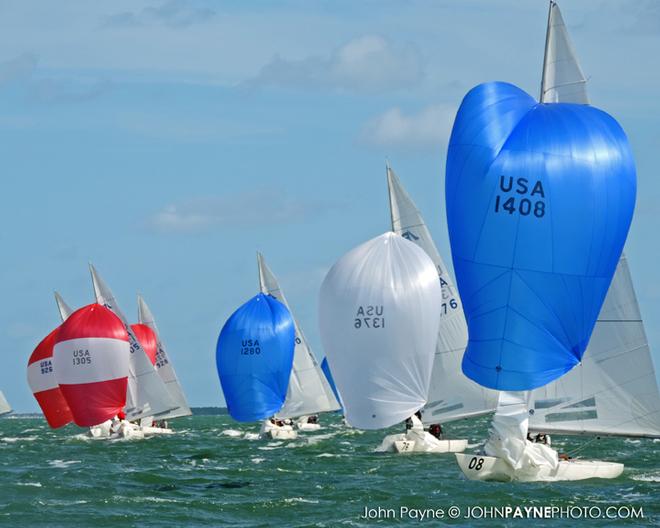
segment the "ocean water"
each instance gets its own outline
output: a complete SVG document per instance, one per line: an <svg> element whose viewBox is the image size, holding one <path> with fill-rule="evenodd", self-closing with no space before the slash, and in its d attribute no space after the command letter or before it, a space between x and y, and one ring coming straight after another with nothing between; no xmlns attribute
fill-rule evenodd
<svg viewBox="0 0 660 528"><path fill-rule="evenodd" d="M72 426L52 432L42 419L16 417L0 420L0 526L142 526L170 526L303 527L419 525L424 526L574 526L585 522L584 518L521 519L517 518L477 518L496 514L492 508L543 506L572 508L573 516L579 515L575 508L589 508L591 517L611 506L642 509L644 519L599 519L586 523L599 526L657 526L660 522L660 469L658 463L660 442L652 440L553 438L553 445L566 453L577 449L580 456L624 462L627 467L620 479L557 483L486 483L465 481L452 455L393 455L373 452L386 432L363 432L341 426L340 417L323 415L323 431L301 434L297 440L285 442L248 439L258 432L258 424L238 424L226 416L197 416L175 420L176 436L134 441L93 441L85 438L81 429ZM488 421L484 418L447 425L451 437L466 438L475 446L485 437ZM447 511L452 505L460 509L460 517L420 520L400 511L408 507L416 516L428 509ZM362 519L365 508L384 509L380 519Z"/></svg>

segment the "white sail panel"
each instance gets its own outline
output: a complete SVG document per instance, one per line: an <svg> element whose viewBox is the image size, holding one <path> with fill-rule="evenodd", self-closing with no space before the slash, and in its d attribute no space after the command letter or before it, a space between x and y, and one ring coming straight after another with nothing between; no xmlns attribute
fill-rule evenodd
<svg viewBox="0 0 660 528"><path fill-rule="evenodd" d="M54 294L59 313L63 323L74 311L68 306L59 293L55 290Z"/></svg>
<svg viewBox="0 0 660 528"><path fill-rule="evenodd" d="M319 323L322 340L344 408L346 419L350 425L363 429L375 429L389 427L409 417L426 405L440 318L442 294L434 263L422 249L392 232L388 232L356 247L340 258L329 271L322 284L319 300Z"/></svg>
<svg viewBox="0 0 660 528"><path fill-rule="evenodd" d="M136 338L126 318L120 309L112 292L99 275L95 268L90 263L90 269L97 303L109 308L122 320L128 333L131 351L129 365L129 374L126 409L127 420L136 420L148 416L154 416L171 410L177 407L160 377Z"/></svg>
<svg viewBox="0 0 660 528"><path fill-rule="evenodd" d="M387 172L391 218L393 231L422 248L435 264L442 289L442 312L427 404L422 411L424 424L442 423L471 416L476 416L492 412L497 404L497 392L482 387L462 374L461 364L463 353L467 345L467 327L460 298L446 267L433 241L430 233L418 209L404 188L394 171L388 165Z"/></svg>
<svg viewBox="0 0 660 528"><path fill-rule="evenodd" d="M8 413L12 412L12 409L1 390L0 392L0 415L8 414Z"/></svg>
<svg viewBox="0 0 660 528"><path fill-rule="evenodd" d="M312 353L306 339L294 317L294 326L296 335L295 342L293 366L284 405L276 415L281 418L291 418L317 413L334 411L340 409L340 405L337 401L329 384L318 363ZM276 278L265 262L263 255L257 254L260 288L261 292L273 296L291 310Z"/></svg>
<svg viewBox="0 0 660 528"><path fill-rule="evenodd" d="M551 1L550 3L541 89L540 101L544 103L551 103L564 102L582 104L589 104L586 88L587 80L580 66L558 5Z"/></svg>
<svg viewBox="0 0 660 528"><path fill-rule="evenodd" d="M580 364L554 383L533 391L530 428L538 431L571 434L588 434L651 437L660 437L660 394L646 336L626 258L622 255L587 349Z"/></svg>
<svg viewBox="0 0 660 528"><path fill-rule="evenodd" d="M138 296L138 319L139 323L146 325L154 332L157 337L156 369L159 375L165 384L173 400L177 407L157 417L161 419L169 419L186 416L190 416L192 413L190 409L186 398L159 332L153 315L147 304L141 296Z"/></svg>

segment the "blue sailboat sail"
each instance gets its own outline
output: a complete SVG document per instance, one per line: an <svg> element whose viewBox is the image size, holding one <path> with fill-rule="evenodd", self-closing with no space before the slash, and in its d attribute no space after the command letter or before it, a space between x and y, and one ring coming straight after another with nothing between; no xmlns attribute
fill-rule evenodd
<svg viewBox="0 0 660 528"><path fill-rule="evenodd" d="M495 82L477 86L464 97L455 121L449 145L446 172L446 211L455 272L468 324L469 340L463 360L463 373L485 387L511 391L534 389L558 378L580 362L613 275L629 229L635 203L636 175L632 153L624 131L610 115L591 106L564 103L540 104L519 88L507 83Z"/></svg>
<svg viewBox="0 0 660 528"><path fill-rule="evenodd" d="M260 293L236 310L223 326L217 343L216 356L217 369L229 413L235 420L244 422L257 421L274 415L282 406L285 400L292 366L295 341L294 323L290 313L284 305L271 296Z"/></svg>

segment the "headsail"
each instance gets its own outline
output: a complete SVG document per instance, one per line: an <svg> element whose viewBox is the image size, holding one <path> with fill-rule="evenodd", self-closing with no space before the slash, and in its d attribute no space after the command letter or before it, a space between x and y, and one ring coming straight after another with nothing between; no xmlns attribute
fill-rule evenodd
<svg viewBox="0 0 660 528"><path fill-rule="evenodd" d="M172 400L166 387L134 335L112 292L99 275L95 268L90 263L90 270L97 302L113 311L122 321L126 327L131 348L129 367L129 379L127 395L126 413L128 420L136 420L146 416L156 416L176 408L176 404Z"/></svg>
<svg viewBox="0 0 660 528"><path fill-rule="evenodd" d="M8 414L8 413L12 412L12 409L1 390L0 392L0 415Z"/></svg>
<svg viewBox="0 0 660 528"><path fill-rule="evenodd" d="M622 257L602 308L588 347L581 364L559 380L533 392L530 429L546 432L555 432L565 434L588 434L651 437L660 437L660 398L652 359L626 259Z"/></svg>
<svg viewBox="0 0 660 528"><path fill-rule="evenodd" d="M549 9L548 22L541 88L540 101L544 103L551 103L564 102L582 104L589 104L586 88L587 80L579 64L571 41L558 6L555 2L551 1Z"/></svg>
<svg viewBox="0 0 660 528"><path fill-rule="evenodd" d="M182 388L179 382L175 371L165 347L161 338L153 315L147 304L141 296L138 296L138 319L140 323L148 326L157 335L157 344L156 367L158 373L165 384L177 408L167 412L163 415L159 415L159 419L169 419L179 417L188 416L192 414Z"/></svg>
<svg viewBox="0 0 660 528"><path fill-rule="evenodd" d="M467 327L460 298L446 267L433 241L425 222L416 206L402 185L398 177L388 164L387 171L391 218L393 231L422 248L435 264L440 280L443 300L439 331L427 404L422 411L424 424L450 421L493 412L497 404L497 393L482 387L462 374L461 365L463 353L467 344Z"/></svg>
<svg viewBox="0 0 660 528"><path fill-rule="evenodd" d="M640 436L660 436L660 397L647 339L625 254L622 254L582 362L560 380L533 392L530 429L567 434L586 434ZM542 93L542 102L570 102L589 103L585 78L580 68L557 5L551 1L548 29L547 42L567 42L571 60L578 67L570 69L562 68L562 62L553 61L545 63L543 84L567 74L566 81L580 87L581 93L577 100L574 92L550 92L552 99Z"/></svg>
<svg viewBox="0 0 660 528"><path fill-rule="evenodd" d="M64 322L74 311L68 306L59 293L56 290L54 293L55 299L58 309L62 322Z"/></svg>
<svg viewBox="0 0 660 528"><path fill-rule="evenodd" d="M293 366L284 405L277 414L278 417L287 418L338 410L341 406L337 401L332 390L319 365L312 353L305 337L294 317L294 326L296 335ZM290 310L288 303L275 276L268 267L262 254L258 252L257 256L260 288L261 292L273 296Z"/></svg>

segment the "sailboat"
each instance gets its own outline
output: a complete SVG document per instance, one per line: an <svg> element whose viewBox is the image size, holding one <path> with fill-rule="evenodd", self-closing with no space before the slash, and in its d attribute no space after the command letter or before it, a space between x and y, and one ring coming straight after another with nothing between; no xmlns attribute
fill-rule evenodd
<svg viewBox="0 0 660 528"><path fill-rule="evenodd" d="M429 230L421 214L394 171L388 163L386 168L389 196L392 231L422 248L435 264L442 290L442 310L427 404L421 411L423 424L427 426L492 413L497 405L497 393L481 386L464 376L461 370L461 359L467 343L467 328L460 298L447 269L432 238ZM405 450L443 452L462 452L467 446L467 440L431 440L432 447L418 439L416 444L406 440L406 435L389 435L383 442L381 450Z"/></svg>
<svg viewBox="0 0 660 528"><path fill-rule="evenodd" d="M109 309L119 317L125 326L131 346L128 392L125 415L128 421L136 421L147 417L158 418L163 415L178 408L163 380L141 346L119 306L112 292L100 276L94 266L90 264L90 269L94 291L97 303Z"/></svg>
<svg viewBox="0 0 660 528"><path fill-rule="evenodd" d="M161 338L155 319L149 307L142 296L138 296L138 324L143 325L150 329L153 333L156 339L156 352L154 365L158 373L165 385L176 407L158 415L158 420L163 421L188 416L192 414L183 390L175 371L170 357ZM141 427L146 434L151 434L168 433L172 431L167 428L153 427L146 424Z"/></svg>
<svg viewBox="0 0 660 528"><path fill-rule="evenodd" d="M2 391L0 391L0 416L11 413L12 409L10 405L4 395Z"/></svg>
<svg viewBox="0 0 660 528"><path fill-rule="evenodd" d="M282 408L278 412L276 418L280 420L297 419L296 424L301 431L311 431L320 429L320 424L308 422L308 416L338 410L340 406L323 372L313 354L303 333L294 317L294 327L296 333L293 366L287 392L287 397ZM262 254L257 252L260 289L262 293L272 296L291 310L277 279L268 266ZM263 433L278 436L278 430L273 427L271 422L267 419Z"/></svg>
<svg viewBox="0 0 660 528"><path fill-rule="evenodd" d="M456 454L460 467L469 478L483 480L575 480L594 477L611 478L621 474L623 465L597 461L561 461L551 447L527 441L529 391L546 385L570 371L582 358L621 255L634 210L636 183L634 160L625 134L613 117L588 105L539 103L517 87L506 83L486 83L471 90L464 98L455 121L448 151L446 185L447 217L455 269L469 327L469 342L462 362L465 375L485 386L502 391L484 456Z"/></svg>
<svg viewBox="0 0 660 528"><path fill-rule="evenodd" d="M274 415L281 409L285 402L293 362L295 341L295 325L292 317L286 306L272 296L259 293L236 310L224 324L219 336L216 351L216 359L218 374L229 414L234 419L241 422L250 422L269 419L275 422ZM287 431L294 437L296 432L291 426L282 427L282 432Z"/></svg>
<svg viewBox="0 0 660 528"><path fill-rule="evenodd" d="M625 252L620 259L582 362L558 381L533 391L530 401L529 429L537 433L556 433L572 435L588 435L660 438L660 397L654 367ZM589 104L586 78L580 66L558 5L550 1L540 100L545 103L562 102Z"/></svg>
<svg viewBox="0 0 660 528"><path fill-rule="evenodd" d="M442 293L435 264L421 248L395 233L389 232L364 243L345 254L331 267L322 284L319 303L319 321L322 340L342 402L346 420L350 426L362 429L383 429L399 423L418 413L427 402L442 306ZM411 424L409 432L422 438L427 434L418 419Z"/></svg>

